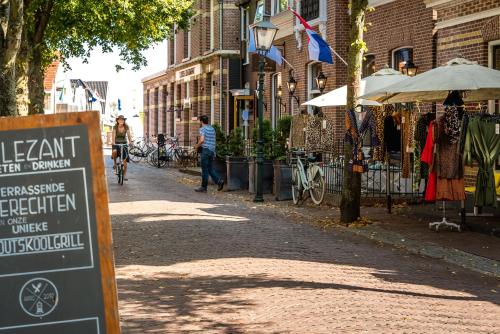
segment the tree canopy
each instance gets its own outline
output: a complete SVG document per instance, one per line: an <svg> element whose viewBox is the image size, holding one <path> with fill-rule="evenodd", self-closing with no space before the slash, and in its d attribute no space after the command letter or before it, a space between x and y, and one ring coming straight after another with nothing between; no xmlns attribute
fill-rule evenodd
<svg viewBox="0 0 500 334"><path fill-rule="evenodd" d="M186 27L192 14L192 0L49 0L55 2L52 11L45 35L46 49L53 54L56 50L63 59L70 57L80 57L86 60L92 50L99 46L104 52L110 52L115 48L119 49L122 60L132 65L135 70L145 64L145 60L141 52L156 43L165 40L173 30L175 24L182 28ZM47 0L34 0L39 3L36 7L43 6Z"/></svg>

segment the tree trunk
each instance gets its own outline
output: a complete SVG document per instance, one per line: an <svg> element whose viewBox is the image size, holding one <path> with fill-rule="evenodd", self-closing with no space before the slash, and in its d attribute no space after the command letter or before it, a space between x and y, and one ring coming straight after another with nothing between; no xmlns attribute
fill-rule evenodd
<svg viewBox="0 0 500 334"><path fill-rule="evenodd" d="M44 114L44 100L45 96L44 85L44 72L41 47L38 47L33 50L32 55L29 66L29 79L28 83L29 87L29 98L30 102L29 109L29 115L38 114Z"/></svg>
<svg viewBox="0 0 500 334"><path fill-rule="evenodd" d="M358 100L362 68L363 54L365 48L365 44L363 40L363 33L365 25L365 12L368 6L368 0L351 0L350 31L348 59L347 106L347 111L355 109ZM361 192L361 174L352 172L349 167L349 161L353 154L353 148L351 144L346 141L344 151L345 158L343 188L341 203L341 221L346 224L350 224L360 218Z"/></svg>
<svg viewBox="0 0 500 334"><path fill-rule="evenodd" d="M0 3L0 90L0 116L13 116L17 115L16 100L16 58L20 48L20 44L23 26L23 0L1 0Z"/></svg>
<svg viewBox="0 0 500 334"><path fill-rule="evenodd" d="M47 65L44 61L44 52L46 52L46 45L44 41L45 32L49 22L54 4L54 0L47 0L42 2L35 11L35 15L32 30L28 35L28 42L31 46L29 57L28 87L29 105L29 114L43 114L45 101L44 79L46 66Z"/></svg>
<svg viewBox="0 0 500 334"><path fill-rule="evenodd" d="M22 38L20 50L17 56L16 63L16 79L17 111L20 116L24 116L28 115L29 101L28 90L29 64L30 46L27 39L27 35L25 31L23 31L23 38Z"/></svg>

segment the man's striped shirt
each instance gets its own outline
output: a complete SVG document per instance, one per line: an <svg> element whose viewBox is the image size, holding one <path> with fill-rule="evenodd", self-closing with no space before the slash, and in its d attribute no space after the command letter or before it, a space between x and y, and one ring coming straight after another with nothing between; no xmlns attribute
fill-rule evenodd
<svg viewBox="0 0 500 334"><path fill-rule="evenodd" d="M214 128L210 125L204 125L200 130L200 135L204 137L204 141L202 145L203 148L207 148L213 152L215 152L216 148L216 136Z"/></svg>

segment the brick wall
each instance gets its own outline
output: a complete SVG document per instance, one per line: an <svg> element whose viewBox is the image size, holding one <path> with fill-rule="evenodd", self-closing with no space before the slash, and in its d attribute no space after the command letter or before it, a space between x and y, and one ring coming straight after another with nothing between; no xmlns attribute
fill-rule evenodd
<svg viewBox="0 0 500 334"><path fill-rule="evenodd" d="M438 64L442 65L449 60L460 56L473 61L476 61L482 65L488 66L488 42L500 39L500 17L496 17L479 20L445 28L438 30Z"/></svg>
<svg viewBox="0 0 500 334"><path fill-rule="evenodd" d="M426 71L433 68L433 30L434 26L433 15L433 10L426 7L423 1L417 1L397 0L397 1L384 5L376 7L375 10L367 15L367 21L370 25L366 34L365 38L368 48L368 54L375 55L375 59L377 71L385 65L392 67L392 51L399 48L406 47L412 47L414 54L414 63L419 67L419 71Z"/></svg>
<svg viewBox="0 0 500 334"><path fill-rule="evenodd" d="M200 1L194 5L195 15L191 18L190 33L190 59L184 58L184 34L188 32L177 29L175 46L177 55L175 64L169 66L165 73L148 78L143 81L144 91L144 110L148 111L145 115L144 131L153 134L165 132L169 135L178 135L182 145L193 145L198 135L199 122L194 119L203 114L210 116L210 93L212 85L214 85L214 106L215 112L214 119L218 123L220 119L219 106L219 99L223 97L222 119L224 124L226 115L232 107L229 103L229 78L239 75L240 67L236 68L238 73L231 73L229 69L229 54L224 56L223 69L220 68L218 50L219 13L222 6L215 0L214 13L214 50L209 50L210 44L210 1ZM239 38L240 12L235 0L224 0L224 39L223 50L230 50L239 51ZM177 80L175 73L193 66L201 66L202 70L201 74L189 77L189 95L186 91L185 79ZM184 106L184 100L186 96L190 96L190 106ZM224 86L221 90L220 79L221 74Z"/></svg>
<svg viewBox="0 0 500 334"><path fill-rule="evenodd" d="M494 9L500 7L500 0L455 0L440 6L435 7L438 11L438 22L440 22L464 16L478 13L487 10Z"/></svg>

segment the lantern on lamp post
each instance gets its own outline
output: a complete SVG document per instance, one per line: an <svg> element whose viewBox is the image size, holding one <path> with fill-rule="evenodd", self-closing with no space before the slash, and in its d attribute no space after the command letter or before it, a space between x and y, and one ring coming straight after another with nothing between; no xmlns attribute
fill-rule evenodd
<svg viewBox="0 0 500 334"><path fill-rule="evenodd" d="M316 81L318 89L319 89L322 95L325 89L328 78L325 76L323 72L320 72L318 76L316 77Z"/></svg>
<svg viewBox="0 0 500 334"><path fill-rule="evenodd" d="M418 70L418 67L411 61L406 61L404 66L401 68L401 72L405 75L412 77L416 75Z"/></svg>

